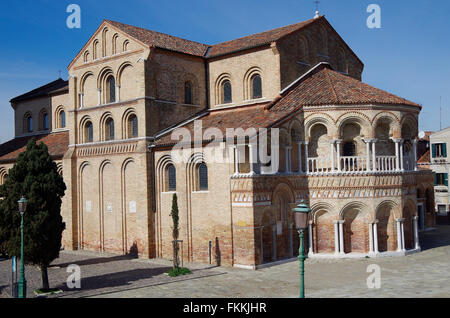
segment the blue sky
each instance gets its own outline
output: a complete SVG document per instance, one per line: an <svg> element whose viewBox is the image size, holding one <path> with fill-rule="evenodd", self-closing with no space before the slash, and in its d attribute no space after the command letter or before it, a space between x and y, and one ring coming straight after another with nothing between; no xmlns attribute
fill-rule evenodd
<svg viewBox="0 0 450 318"><path fill-rule="evenodd" d="M14 117L8 100L14 97L58 78L61 69L63 78L67 80L67 66L104 19L109 19L151 29L207 44L213 44L313 18L315 7L313 0L190 0L186 1L172 0L95 0L21 0L4 3L0 12L0 33L2 41L0 52L0 142L4 142L14 137ZM441 118L443 128L450 126L450 43L448 39L450 28L450 1L404 0L320 0L320 10L365 64L363 78L364 82L419 103L424 106L420 124L420 130L439 130L439 123ZM66 24L66 8L71 2L81 6L82 29L67 29ZM382 29L367 29L366 21L369 14L365 10L371 2L381 6ZM443 100L442 115L440 119L440 95Z"/></svg>

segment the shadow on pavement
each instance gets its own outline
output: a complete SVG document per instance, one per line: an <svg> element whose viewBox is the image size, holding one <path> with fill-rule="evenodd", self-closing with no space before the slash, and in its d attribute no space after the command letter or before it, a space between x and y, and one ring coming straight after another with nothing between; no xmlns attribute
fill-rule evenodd
<svg viewBox="0 0 450 318"><path fill-rule="evenodd" d="M420 241L421 247L423 251L441 247L450 246L450 225L437 225L436 230L424 232L420 233Z"/></svg>
<svg viewBox="0 0 450 318"><path fill-rule="evenodd" d="M133 282L148 279L165 273L169 271L171 267L160 267L162 268L142 269L136 269L132 270L96 276L84 278L81 279L81 290L77 290L69 289L66 284L57 286L55 287L62 290L65 292L82 292L99 289L106 288L114 288L124 286L131 286Z"/></svg>
<svg viewBox="0 0 450 318"><path fill-rule="evenodd" d="M119 255L117 256L109 257L93 258L84 260L80 260L68 263L52 263L49 267L49 268L56 267L65 268L71 265L75 264L79 266L92 265L100 264L119 261L123 261L136 259L138 258L137 256L129 255Z"/></svg>

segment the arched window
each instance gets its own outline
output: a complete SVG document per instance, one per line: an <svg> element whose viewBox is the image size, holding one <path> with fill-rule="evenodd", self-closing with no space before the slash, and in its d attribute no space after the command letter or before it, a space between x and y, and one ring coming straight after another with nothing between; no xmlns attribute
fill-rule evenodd
<svg viewBox="0 0 450 318"><path fill-rule="evenodd" d="M192 97L193 93L192 88L192 84L189 82L185 82L185 104L193 104L193 99Z"/></svg>
<svg viewBox="0 0 450 318"><path fill-rule="evenodd" d="M257 74L252 77L252 99L257 99L262 98L262 80L260 75L258 74Z"/></svg>
<svg viewBox="0 0 450 318"><path fill-rule="evenodd" d="M351 157L356 155L356 147L354 143L352 142L345 142L343 146L343 156L346 157Z"/></svg>
<svg viewBox="0 0 450 318"><path fill-rule="evenodd" d="M199 191L207 191L208 189L208 169L206 164L205 163L201 163L198 167L198 178L199 182L198 183L199 187Z"/></svg>
<svg viewBox="0 0 450 318"><path fill-rule="evenodd" d="M24 131L25 133L29 133L33 132L33 122L32 115L29 113L27 113L24 117Z"/></svg>
<svg viewBox="0 0 450 318"><path fill-rule="evenodd" d="M136 115L134 114L133 114L129 116L128 121L128 138L134 138L138 137L138 120Z"/></svg>
<svg viewBox="0 0 450 318"><path fill-rule="evenodd" d="M124 52L128 51L129 47L129 41L127 40L125 40L123 44L123 52Z"/></svg>
<svg viewBox="0 0 450 318"><path fill-rule="evenodd" d="M43 130L49 130L49 117L47 113L44 113L43 116Z"/></svg>
<svg viewBox="0 0 450 318"><path fill-rule="evenodd" d="M112 45L112 53L113 55L118 53L117 50L117 44L119 35L117 33L113 36Z"/></svg>
<svg viewBox="0 0 450 318"><path fill-rule="evenodd" d="M223 82L222 87L222 103L224 104L228 103L232 103L232 89L231 82L228 80L227 80Z"/></svg>
<svg viewBox="0 0 450 318"><path fill-rule="evenodd" d="M84 54L84 62L88 62L89 58L89 51L86 51Z"/></svg>
<svg viewBox="0 0 450 318"><path fill-rule="evenodd" d="M172 164L170 164L167 168L167 191L172 192L176 191L176 169L174 165Z"/></svg>
<svg viewBox="0 0 450 318"><path fill-rule="evenodd" d="M99 44L98 40L95 40L93 44L93 58L95 61L98 57L98 44Z"/></svg>
<svg viewBox="0 0 450 318"><path fill-rule="evenodd" d="M84 126L84 140L86 143L93 142L93 127L92 122L88 121L87 121Z"/></svg>
<svg viewBox="0 0 450 318"><path fill-rule="evenodd" d="M112 118L108 118L105 123L105 140L114 140L115 138L114 121Z"/></svg>
<svg viewBox="0 0 450 318"><path fill-rule="evenodd" d="M59 118L60 128L65 128L66 126L66 115L64 110L62 110L59 115Z"/></svg>
<svg viewBox="0 0 450 318"><path fill-rule="evenodd" d="M116 88L115 80L113 76L109 76L106 81L106 103L113 103L116 101L115 86Z"/></svg>

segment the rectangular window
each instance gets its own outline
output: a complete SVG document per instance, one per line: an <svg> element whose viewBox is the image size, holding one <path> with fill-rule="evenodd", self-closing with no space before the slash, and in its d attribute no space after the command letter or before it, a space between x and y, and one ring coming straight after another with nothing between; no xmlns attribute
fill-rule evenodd
<svg viewBox="0 0 450 318"><path fill-rule="evenodd" d="M433 158L443 158L447 157L447 148L445 143L440 143L438 144L433 144L432 147L432 154Z"/></svg>
<svg viewBox="0 0 450 318"><path fill-rule="evenodd" d="M440 186L448 186L448 174L446 173L437 173L435 177L435 185Z"/></svg>

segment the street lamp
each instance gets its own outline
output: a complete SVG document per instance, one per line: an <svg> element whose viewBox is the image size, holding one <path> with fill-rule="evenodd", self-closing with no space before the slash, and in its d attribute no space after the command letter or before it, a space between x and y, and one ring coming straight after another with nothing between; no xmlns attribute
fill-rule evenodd
<svg viewBox="0 0 450 318"><path fill-rule="evenodd" d="M300 239L300 243L299 256L298 258L300 262L300 298L305 298L304 272L304 262L306 258L304 251L304 232L308 226L308 216L311 210L303 201L294 209L295 215L295 219L296 227L299 233Z"/></svg>
<svg viewBox="0 0 450 318"><path fill-rule="evenodd" d="M23 230L24 226L23 221L23 217L26 210L28 201L23 197L18 201L18 206L21 217L21 261L20 276L18 284L19 284L19 288L18 297L21 298L26 298L26 284L24 262L24 245Z"/></svg>

